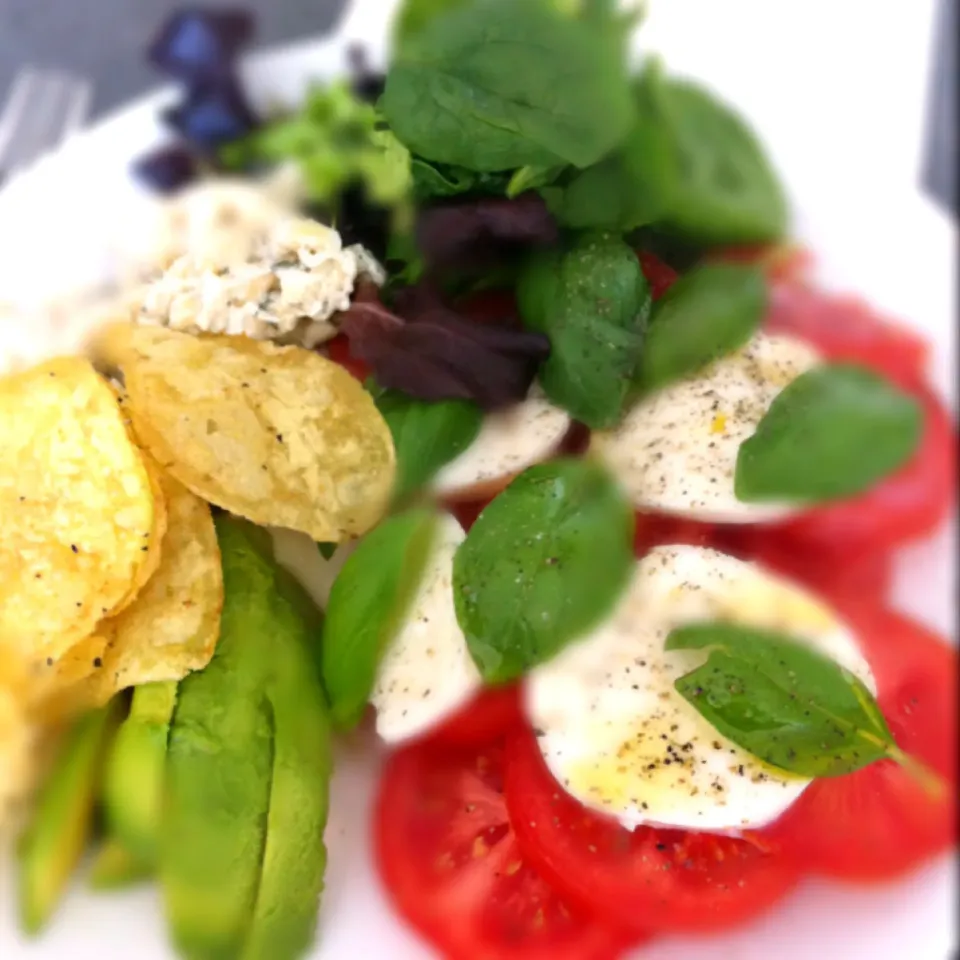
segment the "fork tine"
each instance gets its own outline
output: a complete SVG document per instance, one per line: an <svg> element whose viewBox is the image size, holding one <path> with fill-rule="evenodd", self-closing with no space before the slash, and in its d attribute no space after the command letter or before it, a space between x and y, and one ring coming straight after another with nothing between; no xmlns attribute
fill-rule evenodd
<svg viewBox="0 0 960 960"><path fill-rule="evenodd" d="M92 85L85 79L62 71L27 68L18 75L0 122L0 168L7 173L15 173L58 145L84 122L92 97Z"/></svg>
<svg viewBox="0 0 960 960"><path fill-rule="evenodd" d="M3 161L26 109L36 71L29 67L20 71L15 78L0 119L0 167L4 166Z"/></svg>

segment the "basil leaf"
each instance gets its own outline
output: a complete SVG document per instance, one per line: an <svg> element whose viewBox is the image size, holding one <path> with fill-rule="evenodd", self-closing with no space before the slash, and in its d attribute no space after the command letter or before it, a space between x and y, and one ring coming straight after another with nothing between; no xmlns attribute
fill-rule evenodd
<svg viewBox="0 0 960 960"><path fill-rule="evenodd" d="M898 760L902 755L872 694L857 677L815 650L786 635L719 622L688 625L672 631L666 640L665 650L710 650L706 663L676 680L675 689L723 735L769 765L806 777L844 776L886 756Z"/></svg>
<svg viewBox="0 0 960 960"><path fill-rule="evenodd" d="M317 547L320 554L325 560L331 559L339 545L339 544L331 542L318 542Z"/></svg>
<svg viewBox="0 0 960 960"><path fill-rule="evenodd" d="M921 442L923 423L922 410L916 400L870 370L853 364L828 364L810 370L790 383L775 399L752 436L740 445L735 472L735 494L742 502L790 499L807 504L851 497L866 490L910 460Z"/></svg>
<svg viewBox="0 0 960 960"><path fill-rule="evenodd" d="M637 384L643 391L651 391L695 373L706 365L746 344L762 321L767 307L767 285L761 269L746 265L717 263L699 266L680 277L654 307L637 376Z"/></svg>
<svg viewBox="0 0 960 960"><path fill-rule="evenodd" d="M509 178L506 173L481 173L454 165L446 164L432 163L421 158L412 158L411 165L414 195L420 202L470 193L475 194L496 196L505 194Z"/></svg>
<svg viewBox="0 0 960 960"><path fill-rule="evenodd" d="M704 88L688 80L669 80L663 89L662 102L668 131L678 152L677 167L679 182L671 195L669 209L664 219L665 225L687 240L708 245L764 243L780 239L787 230L788 210L784 192L760 143L747 123L732 108L715 97Z"/></svg>
<svg viewBox="0 0 960 960"><path fill-rule="evenodd" d="M430 160L459 165L477 171L513 170L525 166L550 166L566 162L586 167L600 159L625 135L630 124L631 110L625 57L616 54L614 42L603 30L591 29L544 3L489 0L445 13L431 20L421 32L401 46L388 74L381 107L392 130L411 151Z"/></svg>
<svg viewBox="0 0 960 960"><path fill-rule="evenodd" d="M396 450L397 466L394 494L395 500L401 500L421 487L435 475L438 470L468 448L478 435L483 421L483 413L477 405L469 401L449 400L430 402L416 399L396 390L381 390L375 397L375 401L391 432Z"/></svg>
<svg viewBox="0 0 960 960"><path fill-rule="evenodd" d="M394 17L392 34L394 47L399 47L423 30L423 28L435 18L452 10L465 6L469 0L405 0Z"/></svg>
<svg viewBox="0 0 960 960"><path fill-rule="evenodd" d="M596 463L580 460L557 460L528 469L512 482L480 515L455 556L453 576L456 612L473 659L487 682L504 682L543 662L604 619L626 585L632 566L633 511L614 481Z"/></svg>
<svg viewBox="0 0 960 960"><path fill-rule="evenodd" d="M521 273L517 290L518 303L525 326L545 333L551 342L551 354L539 370L539 381L550 400L568 411L576 419L595 429L611 426L619 419L643 350L644 334L652 302L649 287L634 251L618 237L608 234L583 235L564 249L553 249L535 254Z"/></svg>
<svg viewBox="0 0 960 960"><path fill-rule="evenodd" d="M372 689L382 654L392 638L415 593L421 577L435 527L435 516L428 510L416 509L387 519L366 536L347 560L332 586L326 612L322 648L322 671L334 724L341 729L353 728L362 717Z"/></svg>
<svg viewBox="0 0 960 960"><path fill-rule="evenodd" d="M510 178L506 188L506 197L513 198L527 191L547 186L555 181L567 167L563 165L545 166L528 166L517 169Z"/></svg>
<svg viewBox="0 0 960 960"><path fill-rule="evenodd" d="M561 224L576 229L604 229L626 232L655 221L666 212L669 198L676 189L678 175L675 145L664 120L661 102L663 78L655 63L644 71L635 89L635 121L624 142L614 153L588 169L574 173L563 186L552 186L541 191L551 211Z"/></svg>

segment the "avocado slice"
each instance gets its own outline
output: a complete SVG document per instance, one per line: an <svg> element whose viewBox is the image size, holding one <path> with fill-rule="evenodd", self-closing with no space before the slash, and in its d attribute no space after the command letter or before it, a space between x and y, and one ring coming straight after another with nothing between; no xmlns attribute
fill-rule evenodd
<svg viewBox="0 0 960 960"><path fill-rule="evenodd" d="M117 838L109 837L103 841L95 853L88 877L89 886L96 891L112 891L125 888L150 878L152 874L150 867L136 857Z"/></svg>
<svg viewBox="0 0 960 960"><path fill-rule="evenodd" d="M327 857L323 837L329 807L329 784L332 771L331 726L316 661L322 618L308 593L292 575L278 566L273 598L272 672L266 683L266 694L274 719L274 762L263 864L255 908L242 955L243 960L295 960L308 949L314 934Z"/></svg>
<svg viewBox="0 0 960 960"><path fill-rule="evenodd" d="M168 747L159 863L161 884L173 940L182 955L193 960L292 959L301 955L313 936L326 859L323 841L331 766L329 725L315 658L323 618L297 579L276 563L265 532L226 514L216 518L224 575L225 598L218 648L208 668L181 681Z"/></svg>
<svg viewBox="0 0 960 960"><path fill-rule="evenodd" d="M84 852L92 830L94 809L104 757L123 710L122 698L114 698L107 706L81 717L66 734L55 763L37 798L32 818L21 838L18 854L20 924L24 932L33 935L42 931L54 913Z"/></svg>
<svg viewBox="0 0 960 960"><path fill-rule="evenodd" d="M238 958L254 910L264 849L273 765L273 717L263 686L272 655L273 626L269 618L273 576L269 566L238 522L223 514L216 519L224 577L225 600L217 649L207 668L182 680L169 737L164 785L164 807L160 836L159 875L170 932L177 950L189 960Z"/></svg>
<svg viewBox="0 0 960 960"><path fill-rule="evenodd" d="M106 761L104 776L103 800L109 832L128 853L143 866L150 867L157 862L164 771L170 725L177 697L178 686L177 682L157 682L134 688L129 715L120 726Z"/></svg>

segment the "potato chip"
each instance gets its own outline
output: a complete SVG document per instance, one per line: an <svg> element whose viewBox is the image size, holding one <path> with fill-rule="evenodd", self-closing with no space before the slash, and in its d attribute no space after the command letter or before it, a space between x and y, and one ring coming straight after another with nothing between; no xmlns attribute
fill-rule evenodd
<svg viewBox="0 0 960 960"><path fill-rule="evenodd" d="M106 616L112 616L117 614L130 604L159 567L162 551L163 538L167 525L167 514L162 484L162 471L153 459L141 449L141 453L149 478L155 506L155 519L154 526L148 541L148 549L128 591ZM114 385L113 388L125 417L125 425L132 442L140 449L140 445L135 435L131 421L124 405L126 401L125 393Z"/></svg>
<svg viewBox="0 0 960 960"><path fill-rule="evenodd" d="M158 519L150 478L141 453L129 439L117 400L107 383L83 359L63 357L0 380L0 596L0 643L28 662L59 656L84 637L91 635L98 621L124 600L149 557Z"/></svg>
<svg viewBox="0 0 960 960"><path fill-rule="evenodd" d="M99 632L81 640L59 657L29 664L24 671L25 680L19 685L22 689L21 695L30 709L47 704L76 687L95 673L102 665L107 646L107 639ZM39 712L41 719L47 720L61 711L41 707Z"/></svg>
<svg viewBox="0 0 960 960"><path fill-rule="evenodd" d="M209 506L168 475L161 475L160 480L169 515L159 569L124 612L99 624L96 633L106 641L99 661L80 684L47 705L42 714L46 718L104 704L118 691L128 687L158 681L177 680L208 665L218 640L224 593L219 547Z"/></svg>
<svg viewBox="0 0 960 960"><path fill-rule="evenodd" d="M106 353L118 359L124 375L130 410L137 436L158 462L198 496L260 524L297 529L321 541L341 542L364 533L376 523L387 507L394 481L395 455L391 433L368 393L340 366L302 347L282 347L241 337L188 335L163 328L123 325L108 331Z"/></svg>

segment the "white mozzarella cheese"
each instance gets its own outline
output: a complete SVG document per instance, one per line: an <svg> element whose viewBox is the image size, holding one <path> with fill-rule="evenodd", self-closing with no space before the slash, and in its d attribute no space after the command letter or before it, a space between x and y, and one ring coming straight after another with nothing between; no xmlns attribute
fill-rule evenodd
<svg viewBox="0 0 960 960"><path fill-rule="evenodd" d="M514 406L487 416L476 439L465 451L439 471L433 482L433 491L440 496L458 497L470 492L481 495L486 487L492 493L507 483L515 475L528 467L544 460L555 452L569 429L571 422L568 414L548 401L539 387L534 386L526 400Z"/></svg>
<svg viewBox="0 0 960 960"><path fill-rule="evenodd" d="M619 819L628 828L649 824L704 831L731 833L771 823L796 801L810 781L770 768L718 733L674 688L675 680L705 661L704 651L664 651L665 638L673 628L696 621L722 619L756 628L782 631L810 643L862 679L872 691L875 683L850 631L833 611L793 584L741 560L711 550L688 546L657 547L637 564L630 586L612 616L599 629L532 672L526 685L526 708L548 767L560 783L580 802Z"/></svg>
<svg viewBox="0 0 960 960"><path fill-rule="evenodd" d="M418 590L396 634L390 642L379 667L371 700L377 712L376 727L378 734L388 743L398 743L420 735L441 722L472 699L483 683L470 655L456 616L452 586L453 558L465 535L456 518L444 514L439 523Z"/></svg>
<svg viewBox="0 0 960 960"><path fill-rule="evenodd" d="M709 522L745 523L771 521L796 511L790 504L751 504L740 502L734 494L734 475L739 445L751 436L776 396L793 380L820 362L817 353L798 339L758 333L745 348L719 360L696 375L670 385L637 402L614 430L593 433L590 451L608 465L638 509L669 513Z"/></svg>

